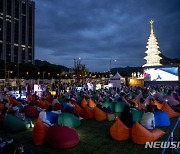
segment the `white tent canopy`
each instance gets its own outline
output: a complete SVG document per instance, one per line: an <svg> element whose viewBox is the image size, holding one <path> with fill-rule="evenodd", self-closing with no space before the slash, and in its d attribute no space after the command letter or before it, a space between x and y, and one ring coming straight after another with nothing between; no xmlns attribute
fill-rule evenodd
<svg viewBox="0 0 180 154"><path fill-rule="evenodd" d="M113 77L109 79L110 83L114 86L113 87L119 88L121 85L121 83L124 83L125 79L117 72Z"/></svg>

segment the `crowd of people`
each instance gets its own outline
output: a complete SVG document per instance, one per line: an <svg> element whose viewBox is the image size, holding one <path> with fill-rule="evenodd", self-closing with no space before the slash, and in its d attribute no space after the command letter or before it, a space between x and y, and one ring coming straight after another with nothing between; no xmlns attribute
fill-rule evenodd
<svg viewBox="0 0 180 154"><path fill-rule="evenodd" d="M109 105L108 107L103 107L103 103L107 101L112 102L123 102L126 104L123 111L119 117L124 124L130 129L133 125L133 116L129 109L144 111L142 118L141 123L145 128L150 129L155 129L155 123L154 112L158 110L158 109L154 102L157 101L161 104L168 103L176 112L180 112L180 90L178 86L154 86L141 88L139 87L134 87L123 85L119 88L115 88L111 87L111 88L100 89L96 90L96 86L94 85L93 89L88 87L87 84L80 85L81 89L77 88L77 84L63 84L58 86L52 85L53 89L51 89L56 91L56 95L52 96L48 88L47 88L39 95L31 89L28 90L29 85L27 85L26 90L27 98L23 102L21 99L23 107L27 105L31 105L35 106L39 112L39 117L48 128L54 124L47 120L46 115L47 112L53 112L59 114L63 112L68 112L82 119L74 110L75 104L81 105L82 98L85 98L88 102L91 98L95 103L96 101L96 106L105 112L109 113L113 113L113 112ZM8 100L8 94L10 94L6 88L2 89L0 96L0 104L5 107L0 111L1 115L5 116L10 108L13 110L13 115L22 120L28 123L33 124L29 118L25 117L23 113L20 113L17 107L12 105ZM38 104L46 101L47 105L48 104L46 109L42 109ZM53 111L53 107L57 104L61 104L60 110ZM61 97L61 100L57 99Z"/></svg>

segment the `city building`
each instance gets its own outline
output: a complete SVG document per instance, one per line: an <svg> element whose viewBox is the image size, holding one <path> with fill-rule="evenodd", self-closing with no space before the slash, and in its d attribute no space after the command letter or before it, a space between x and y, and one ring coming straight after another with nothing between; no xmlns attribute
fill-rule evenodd
<svg viewBox="0 0 180 154"><path fill-rule="evenodd" d="M35 2L32 0L0 0L0 59L4 61L6 63L13 62L18 64L21 63L34 63L34 39L35 17Z"/></svg>

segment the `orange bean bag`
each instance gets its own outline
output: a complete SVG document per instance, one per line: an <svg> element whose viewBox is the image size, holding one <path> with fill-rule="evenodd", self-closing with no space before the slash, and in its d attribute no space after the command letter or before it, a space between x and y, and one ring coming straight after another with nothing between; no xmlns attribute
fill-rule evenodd
<svg viewBox="0 0 180 154"><path fill-rule="evenodd" d="M84 115L84 110L76 103L74 108L74 112L77 113L78 116L83 117Z"/></svg>
<svg viewBox="0 0 180 154"><path fill-rule="evenodd" d="M120 141L129 139L130 137L130 133L131 129L124 125L122 121L119 119L117 119L113 125L112 125L110 129L110 133L113 139Z"/></svg>
<svg viewBox="0 0 180 154"><path fill-rule="evenodd" d="M107 120L107 114L103 111L97 107L94 108L95 118L98 122L99 121Z"/></svg>
<svg viewBox="0 0 180 154"><path fill-rule="evenodd" d="M180 113L174 111L167 103L167 102L163 105L162 110L168 114L169 118L171 118L180 117Z"/></svg>
<svg viewBox="0 0 180 154"><path fill-rule="evenodd" d="M81 103L81 106L84 108L87 104L88 106L88 103L84 97Z"/></svg>
<svg viewBox="0 0 180 154"><path fill-rule="evenodd" d="M83 113L84 111L84 115L85 119L93 119L95 117L94 112L95 111L91 110L88 106L85 106L83 110L84 110Z"/></svg>
<svg viewBox="0 0 180 154"><path fill-rule="evenodd" d="M48 128L46 127L40 119L41 118L38 118L34 126L32 134L33 141L35 145L42 145L44 143L47 133Z"/></svg>
<svg viewBox="0 0 180 154"><path fill-rule="evenodd" d="M152 130L148 130L141 125L137 122L133 125L131 136L132 141L137 144L146 144L146 142L152 142L156 140L165 134L165 132L161 130L156 128Z"/></svg>
<svg viewBox="0 0 180 154"><path fill-rule="evenodd" d="M143 107L142 104L138 101L134 99L132 99L132 103L133 101L138 107L140 111Z"/></svg>
<svg viewBox="0 0 180 154"><path fill-rule="evenodd" d="M91 98L89 101L89 107L93 108L97 105L96 104Z"/></svg>
<svg viewBox="0 0 180 154"><path fill-rule="evenodd" d="M154 100L154 104L156 105L159 110L161 110L163 106L164 105L160 103L156 100Z"/></svg>

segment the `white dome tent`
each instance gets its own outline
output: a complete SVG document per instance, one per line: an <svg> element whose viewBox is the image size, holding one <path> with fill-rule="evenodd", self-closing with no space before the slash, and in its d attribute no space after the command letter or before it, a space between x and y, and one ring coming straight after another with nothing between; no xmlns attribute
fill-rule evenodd
<svg viewBox="0 0 180 154"><path fill-rule="evenodd" d="M121 83L125 83L125 78L124 78L117 72L113 77L109 79L109 81L112 85L113 87L120 88L121 87Z"/></svg>

